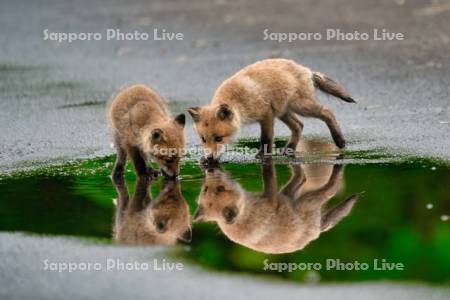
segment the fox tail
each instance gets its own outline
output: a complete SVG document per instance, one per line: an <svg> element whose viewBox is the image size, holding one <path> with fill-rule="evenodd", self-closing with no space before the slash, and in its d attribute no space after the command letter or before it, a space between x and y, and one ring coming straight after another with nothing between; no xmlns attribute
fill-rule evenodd
<svg viewBox="0 0 450 300"><path fill-rule="evenodd" d="M313 72L312 79L314 83L315 86L324 92L332 95L343 100L343 101L351 103L356 103L356 101L351 97L343 86L325 75L321 73L317 72Z"/></svg>

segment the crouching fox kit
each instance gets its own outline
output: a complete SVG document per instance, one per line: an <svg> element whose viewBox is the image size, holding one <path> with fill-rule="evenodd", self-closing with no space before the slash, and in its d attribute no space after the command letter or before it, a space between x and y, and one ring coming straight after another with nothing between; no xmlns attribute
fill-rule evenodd
<svg viewBox="0 0 450 300"><path fill-rule="evenodd" d="M260 195L248 193L242 189L240 185L229 177L225 172L218 168L212 168L207 170L204 184L198 200L198 208L194 216L194 221L213 221L217 223L223 233L231 240L254 250L272 254L289 253L302 249L312 241L318 238L321 233L330 229L348 215L359 196L355 194L331 209L322 209L328 200L338 192L343 179L343 165L334 165L329 180L311 190L302 191L303 184L307 181L300 165L291 165L292 176L289 182L278 192L277 183L273 162L267 159L263 165L264 192Z"/></svg>
<svg viewBox="0 0 450 300"><path fill-rule="evenodd" d="M162 188L157 198L152 200L148 191L151 180L149 176L140 176L137 180L135 192L131 200L129 198L128 189L125 182L117 182L113 181L117 191L118 196L113 233L114 240L119 243L126 244L135 244L170 245L175 244L178 239L190 243L192 234L191 232L189 210L188 205L182 195L179 181L169 180L165 180Z"/></svg>
<svg viewBox="0 0 450 300"><path fill-rule="evenodd" d="M151 156L160 166L164 174L170 176L176 176L179 172L179 164L185 143L184 138L185 115L181 114L174 118L171 117L167 108L161 97L154 91L150 88L143 85L134 85L124 89L117 94L113 101L109 110L109 117L113 132L113 138L115 147L117 151L117 157L113 172L113 178L116 180L123 180L123 174L127 159L127 156L130 156L138 176L152 175L154 171L146 164Z"/></svg>
<svg viewBox="0 0 450 300"><path fill-rule="evenodd" d="M342 149L345 145L345 141L335 117L329 108L317 102L315 92L316 88L347 102L355 102L346 91L344 87L319 72L315 72L293 61L284 59L267 59L255 63L244 68L223 82L216 91L210 104L202 107L192 107L187 109L194 121L196 129L201 139L208 156L215 159L219 156L225 145L231 142L232 138L243 124L254 122L260 122L261 133L260 138L261 148L257 156L272 153L274 119L277 118L291 129L291 137L285 148L285 154L293 154L299 141L303 126L298 116L317 118L325 122L329 129L336 145Z"/></svg>

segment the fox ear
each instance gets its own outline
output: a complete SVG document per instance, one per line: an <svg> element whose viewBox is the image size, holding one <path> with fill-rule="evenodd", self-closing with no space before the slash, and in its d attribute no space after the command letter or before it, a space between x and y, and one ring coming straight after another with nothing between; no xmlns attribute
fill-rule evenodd
<svg viewBox="0 0 450 300"><path fill-rule="evenodd" d="M151 141L154 143L162 143L164 141L163 132L161 129L157 128L155 129L153 129L151 133Z"/></svg>
<svg viewBox="0 0 450 300"><path fill-rule="evenodd" d="M229 106L230 105L225 104L221 104L218 109L216 115L219 120L231 120L233 117L233 112Z"/></svg>
<svg viewBox="0 0 450 300"><path fill-rule="evenodd" d="M182 113L182 114L177 115L174 120L177 123L182 127L186 126L185 125L185 114Z"/></svg>
<svg viewBox="0 0 450 300"><path fill-rule="evenodd" d="M200 109L202 108L198 107L191 107L187 110L188 112L191 116L194 121L194 122L198 122L200 119Z"/></svg>
<svg viewBox="0 0 450 300"><path fill-rule="evenodd" d="M203 206L201 205L199 205L195 213L194 212L193 220L194 222L198 222L204 220L205 215Z"/></svg>

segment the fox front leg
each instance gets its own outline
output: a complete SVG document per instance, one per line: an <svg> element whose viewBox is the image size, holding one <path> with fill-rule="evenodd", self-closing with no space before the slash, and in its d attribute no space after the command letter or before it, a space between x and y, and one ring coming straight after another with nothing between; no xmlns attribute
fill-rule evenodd
<svg viewBox="0 0 450 300"><path fill-rule="evenodd" d="M117 153L116 159L111 176L113 183L117 185L123 185L124 183L124 173L126 165L127 159L127 154L126 150L122 147L119 140L117 136L116 135L114 143Z"/></svg>
<svg viewBox="0 0 450 300"><path fill-rule="evenodd" d="M134 166L137 177L148 177L151 179L157 176L159 172L155 172L151 166L147 164L145 157L145 156L139 149L135 147L131 147L129 150L129 154Z"/></svg>
<svg viewBox="0 0 450 300"><path fill-rule="evenodd" d="M260 149L256 155L256 158L261 158L265 156L269 156L272 155L273 140L274 132L274 120L272 116L268 116L260 122L261 131L260 140Z"/></svg>

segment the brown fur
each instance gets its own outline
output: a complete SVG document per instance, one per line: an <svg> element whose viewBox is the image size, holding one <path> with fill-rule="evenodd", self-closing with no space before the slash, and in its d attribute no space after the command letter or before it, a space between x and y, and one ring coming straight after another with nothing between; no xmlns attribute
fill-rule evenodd
<svg viewBox="0 0 450 300"><path fill-rule="evenodd" d="M126 244L137 244L170 245L175 244L177 240L181 240L189 242L191 239L191 233L189 211L188 205L182 195L179 182L171 181L165 181L162 190L156 199L152 201L148 190L151 178L142 176L138 178L134 195L130 202L127 187L125 183L114 183L119 197L118 197L113 234L114 240L119 243Z"/></svg>
<svg viewBox="0 0 450 300"><path fill-rule="evenodd" d="M282 59L268 59L254 63L244 68L223 82L216 91L210 104L206 106L189 108L188 111L195 122L196 129L202 140L205 149L215 158L220 154L223 145L230 143L242 124L254 122L260 123L261 129L261 149L259 155L264 154L264 146L267 152L272 152L274 119L278 118L289 127L292 133L291 138L285 149L296 149L303 128L303 124L297 115L319 118L326 123L337 146L344 147L345 141L335 117L329 108L318 103L316 98L315 87L332 94L346 101L353 101L342 86L320 73L315 72L290 60Z"/></svg>
<svg viewBox="0 0 450 300"><path fill-rule="evenodd" d="M127 156L129 156L133 162L138 175L153 174L147 164L150 157L154 158L166 174L172 176L178 174L179 170L179 163L183 149L185 145L184 136L184 129L185 119L184 114L180 114L174 120L171 116L164 102L160 96L150 88L143 85L134 85L121 90L113 101L109 110L109 117L113 132L114 143L117 151L117 158L114 170L113 175L116 180L122 180ZM171 150L176 153L170 153Z"/></svg>
<svg viewBox="0 0 450 300"><path fill-rule="evenodd" d="M264 192L259 195L252 194L245 191L221 169L211 169L206 172L205 182L198 200L199 205L193 221L216 221L222 232L233 241L247 247L261 252L277 254L282 253L288 253L302 249L312 241L318 238L322 231L329 230L349 214L359 196L353 195L335 207L324 211L323 206L337 193L343 180L343 165L334 165L330 176L312 189L312 185L306 190L301 189L309 179L305 177L301 165L291 165L292 176L289 182L279 191L276 185L276 177L273 163L271 160L263 166Z"/></svg>

